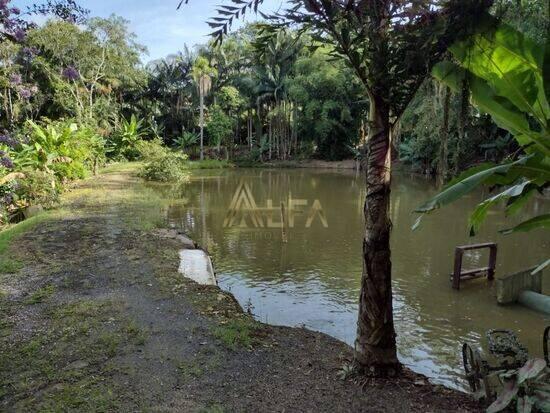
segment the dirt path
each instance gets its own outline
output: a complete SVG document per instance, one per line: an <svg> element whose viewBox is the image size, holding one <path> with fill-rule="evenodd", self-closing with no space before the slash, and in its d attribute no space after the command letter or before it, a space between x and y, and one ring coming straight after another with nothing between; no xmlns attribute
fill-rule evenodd
<svg viewBox="0 0 550 413"><path fill-rule="evenodd" d="M325 335L300 329L272 327L258 323L243 313L233 297L214 287L201 287L177 274L179 241L153 229L162 225L165 203L127 170L120 168L96 179L85 181L67 196L60 211L50 214L26 233L15 238L0 259L11 263L0 276L0 411L72 411L289 412L386 411L391 412L472 411L477 407L464 395L429 384L425 379L407 372L397 382L375 381L359 384L339 379L338 372L352 354L348 346Z"/></svg>

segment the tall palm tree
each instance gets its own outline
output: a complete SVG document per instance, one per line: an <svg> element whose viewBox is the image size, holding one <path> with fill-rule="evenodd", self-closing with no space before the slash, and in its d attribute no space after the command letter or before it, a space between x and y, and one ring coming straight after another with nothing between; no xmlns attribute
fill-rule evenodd
<svg viewBox="0 0 550 413"><path fill-rule="evenodd" d="M291 142L292 138L288 132L295 136L292 129L291 114L293 105L288 99L286 83L303 46L303 42L288 30L281 30L266 43L260 41L255 46L258 61L262 64L256 67L258 106L267 104L269 118L269 147L270 159L273 146L272 138L276 139L276 147L278 155L284 159L290 154Z"/></svg>
<svg viewBox="0 0 550 413"><path fill-rule="evenodd" d="M189 129L193 126L192 101L194 89L194 82L191 76L191 72L195 59L194 55L185 47L183 51L149 63L146 68L149 75L147 87L144 93L143 100L148 106L145 110L160 124L164 125L165 129L169 136L180 133L182 129Z"/></svg>
<svg viewBox="0 0 550 413"><path fill-rule="evenodd" d="M199 56L196 60L192 70L192 76L198 89L200 102L200 160L204 160L204 97L210 92L212 85L212 78L217 75L216 69L212 68L206 58Z"/></svg>

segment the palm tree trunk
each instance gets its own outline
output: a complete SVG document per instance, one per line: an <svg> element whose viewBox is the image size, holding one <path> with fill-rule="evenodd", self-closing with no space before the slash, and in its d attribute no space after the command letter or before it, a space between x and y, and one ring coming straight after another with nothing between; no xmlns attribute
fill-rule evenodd
<svg viewBox="0 0 550 413"><path fill-rule="evenodd" d="M438 179L440 184L444 183L447 177L448 171L448 147L449 125L449 119L450 103L451 91L449 87L445 87L444 93L443 104L443 119L441 127L440 140L440 150L438 170Z"/></svg>
<svg viewBox="0 0 550 413"><path fill-rule="evenodd" d="M370 123L367 146L366 197L364 206L365 228L363 246L363 267L354 357L356 365L362 373L378 376L395 375L400 368L396 348L396 336L394 328L392 298L390 237L391 223L389 215L391 172L391 126L389 120L389 111L381 99L372 98L369 117Z"/></svg>
<svg viewBox="0 0 550 413"><path fill-rule="evenodd" d="M204 160L204 96L201 92L200 95L200 160Z"/></svg>
<svg viewBox="0 0 550 413"><path fill-rule="evenodd" d="M454 158L454 168L453 170L454 176L457 176L460 170L460 158L461 144L465 137L466 130L468 122L469 99L470 95L468 82L467 79L464 79L462 85L460 107L460 112L458 118L458 134L455 151Z"/></svg>

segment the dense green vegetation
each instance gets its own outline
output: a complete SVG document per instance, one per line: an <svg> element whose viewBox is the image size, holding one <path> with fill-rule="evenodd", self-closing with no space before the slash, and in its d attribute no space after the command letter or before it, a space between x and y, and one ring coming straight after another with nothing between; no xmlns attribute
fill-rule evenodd
<svg viewBox="0 0 550 413"><path fill-rule="evenodd" d="M402 119L400 136L398 144L399 158L416 170L423 173L440 175L444 182L470 166L483 162L499 162L520 148L510 132L492 119L490 115L471 104L469 86L467 79L463 79L462 83L453 88L449 88L436 79L430 79L423 84ZM493 9L493 14L522 33L530 40L535 42L542 48L547 40L548 22L548 6L542 1L532 0L523 2L497 1Z"/></svg>

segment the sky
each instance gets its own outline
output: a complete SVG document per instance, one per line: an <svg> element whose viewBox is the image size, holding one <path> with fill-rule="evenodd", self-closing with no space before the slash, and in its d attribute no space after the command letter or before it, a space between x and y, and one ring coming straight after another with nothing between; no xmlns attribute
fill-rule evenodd
<svg viewBox="0 0 550 413"><path fill-rule="evenodd" d="M208 34L212 31L205 21L210 17L215 15L215 9L218 4L229 4L228 0L190 0L188 5L184 5L180 10L175 10L180 0L77 0L80 5L90 10L90 16L107 17L113 13L125 18L129 23L130 30L136 34L138 43L145 45L150 53L142 58L145 63L150 60L161 58L181 50L185 44L191 47L208 41ZM283 0L265 0L261 11L270 12L279 9L284 2ZM35 0L12 0L12 4L24 10L29 4L42 2ZM261 17L247 17L247 21L254 21Z"/></svg>

